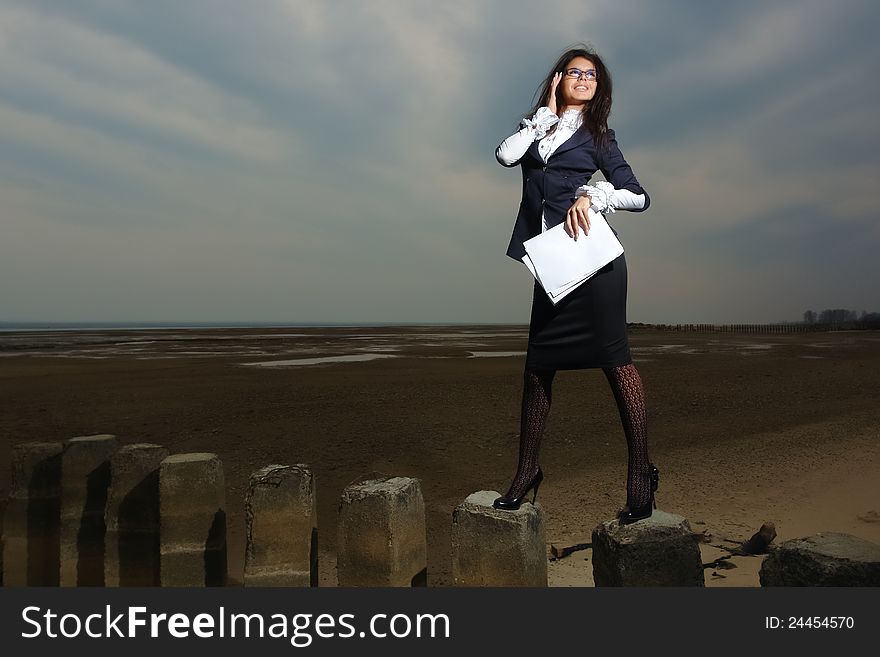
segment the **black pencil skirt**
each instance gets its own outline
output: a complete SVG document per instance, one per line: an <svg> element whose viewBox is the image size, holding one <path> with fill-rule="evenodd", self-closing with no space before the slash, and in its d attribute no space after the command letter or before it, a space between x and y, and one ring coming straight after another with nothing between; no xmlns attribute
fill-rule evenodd
<svg viewBox="0 0 880 657"><path fill-rule="evenodd" d="M624 365L632 362L628 341L626 324L627 272L625 254L621 254L554 306L539 283L535 281L526 360L526 367L542 369L564 370L609 367Z"/></svg>

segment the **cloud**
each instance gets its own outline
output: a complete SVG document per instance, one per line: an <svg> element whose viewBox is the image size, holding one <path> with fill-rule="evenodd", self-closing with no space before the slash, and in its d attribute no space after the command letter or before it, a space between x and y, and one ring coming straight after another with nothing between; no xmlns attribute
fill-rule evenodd
<svg viewBox="0 0 880 657"><path fill-rule="evenodd" d="M262 128L259 115L251 103L225 94L203 80L192 76L130 42L50 14L38 14L4 7L0 12L0 72L14 91L10 96L35 113L66 117L68 122L100 127L120 139L143 141L158 137L172 143L183 141L209 150L216 154L228 154L243 158L276 161L286 156L291 150L281 135Z"/></svg>
<svg viewBox="0 0 880 657"><path fill-rule="evenodd" d="M800 288L870 306L878 273L869 256L852 270L860 282L846 280L844 262L880 247L875 223L878 164L877 90L870 67L880 53L871 29L878 11L868 2L668 3L554 0L540 7L524 2L319 2L272 0L261 2L29 2L0 2L0 176L4 205L0 274L9 279L40 254L52 276L34 276L22 288L0 292L6 319L124 319L128 317L251 318L351 321L527 321L532 286L525 269L504 255L520 195L520 176L494 163L494 147L516 127L546 69L566 44L593 42L611 65L616 86L612 126L653 204L646 213L612 215L630 257L631 321L772 321L784 310L797 319L810 298L785 277L795 271Z"/></svg>

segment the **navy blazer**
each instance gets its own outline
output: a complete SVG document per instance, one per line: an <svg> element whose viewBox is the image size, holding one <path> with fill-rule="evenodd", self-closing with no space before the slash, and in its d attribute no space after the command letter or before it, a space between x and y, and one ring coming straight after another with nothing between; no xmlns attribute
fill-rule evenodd
<svg viewBox="0 0 880 657"><path fill-rule="evenodd" d="M567 212L576 200L576 190L587 183L597 170L601 170L607 181L617 189L625 189L637 194L645 194L645 206L636 212L644 211L650 205L650 198L641 186L619 148L613 130L608 129L608 147L603 150L598 149L586 125L582 125L573 135L556 149L545 164L538 152L538 140L534 141L519 162L508 166L521 165L523 181L523 194L507 253L513 259L520 261L526 253L523 242L541 233L541 215L545 212L548 230L565 220Z"/></svg>

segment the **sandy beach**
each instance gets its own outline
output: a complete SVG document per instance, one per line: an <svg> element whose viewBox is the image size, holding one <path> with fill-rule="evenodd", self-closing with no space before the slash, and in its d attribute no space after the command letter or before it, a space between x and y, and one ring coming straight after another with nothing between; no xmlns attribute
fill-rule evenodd
<svg viewBox="0 0 880 657"><path fill-rule="evenodd" d="M34 440L61 441L76 436L110 432L123 443L157 442L176 452L208 451L219 454L226 474L230 585L240 583L244 556L244 497L250 473L268 464L307 463L317 480L321 586L335 586L336 504L345 485L384 474L420 478L427 511L429 586L451 585L450 532L452 510L476 490L506 491L516 466L526 328L505 326L391 328L167 329L163 330L3 332L0 341L0 498L9 493L11 445ZM707 565L769 521L776 525L777 542L822 531L843 531L880 544L880 333L867 331L778 334L693 333L635 328L629 340L647 392L650 458L661 470L657 508L685 516L707 538L700 548ZM626 445L617 410L601 369L558 372L540 460L546 477L537 498L547 514L547 547L589 542L591 530L625 503ZM550 586L592 586L591 550L585 549L549 564ZM706 586L757 586L761 556L726 559L733 568L706 567Z"/></svg>

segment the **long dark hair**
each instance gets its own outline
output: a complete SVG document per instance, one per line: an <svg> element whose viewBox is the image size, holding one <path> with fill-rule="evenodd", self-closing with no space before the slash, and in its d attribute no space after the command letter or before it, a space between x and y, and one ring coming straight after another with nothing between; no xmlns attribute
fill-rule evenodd
<svg viewBox="0 0 880 657"><path fill-rule="evenodd" d="M610 114L612 102L612 81L610 73L599 55L591 48L583 43L565 51L557 60L536 92L535 96L538 100L527 116L531 117L539 108L548 104L552 79L555 73L564 71L570 61L577 57L582 57L589 60L594 64L597 75L597 84L596 91L592 99L586 103L582 111L583 117L583 126L589 131L598 147L602 149L606 148L608 143L607 128L607 121ZM557 108L562 108L561 83L557 88Z"/></svg>

